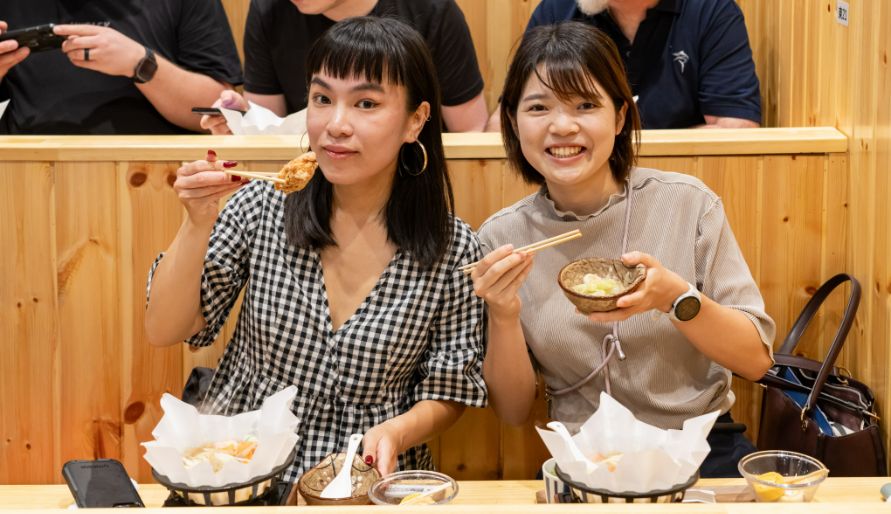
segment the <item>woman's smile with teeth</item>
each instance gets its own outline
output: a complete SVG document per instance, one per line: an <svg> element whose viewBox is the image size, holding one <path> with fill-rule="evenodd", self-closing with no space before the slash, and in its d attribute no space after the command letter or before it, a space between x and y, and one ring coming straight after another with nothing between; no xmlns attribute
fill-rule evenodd
<svg viewBox="0 0 891 514"><path fill-rule="evenodd" d="M580 153L584 148L580 146L561 146L559 147L551 147L547 149L548 153L556 157L561 158L565 158L574 156Z"/></svg>

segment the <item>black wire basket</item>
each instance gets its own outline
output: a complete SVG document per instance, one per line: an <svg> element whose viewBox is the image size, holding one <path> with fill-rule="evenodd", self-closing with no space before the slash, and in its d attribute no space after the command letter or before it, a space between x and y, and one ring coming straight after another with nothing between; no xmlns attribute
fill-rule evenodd
<svg viewBox="0 0 891 514"><path fill-rule="evenodd" d="M154 478L171 492L171 498L167 501L173 501L179 505L192 506L222 506L255 505L262 502L266 497L279 491L284 473L296 458L296 447L290 453L283 463L266 474L252 478L249 482L216 486L192 487L184 484L172 482L165 476L152 469L152 474Z"/></svg>
<svg viewBox="0 0 891 514"><path fill-rule="evenodd" d="M699 476L698 472L693 474L687 481L664 490L657 490L640 493L634 492L616 492L591 488L581 483L575 481L567 474L563 473L557 465L556 474L569 488L573 503L669 503L682 501L686 490L698 480Z"/></svg>

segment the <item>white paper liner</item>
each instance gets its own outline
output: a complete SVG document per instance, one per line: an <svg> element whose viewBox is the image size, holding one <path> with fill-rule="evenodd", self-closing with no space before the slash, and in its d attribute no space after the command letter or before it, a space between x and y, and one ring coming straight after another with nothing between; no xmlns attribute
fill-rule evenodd
<svg viewBox="0 0 891 514"><path fill-rule="evenodd" d="M249 101L249 108L245 114L229 109L221 107L220 110L227 122L229 128L234 135L301 135L306 132L306 108L283 118L278 116L270 110Z"/></svg>
<svg viewBox="0 0 891 514"><path fill-rule="evenodd" d="M706 437L720 413L717 411L686 420L681 430L664 430L637 420L631 412L606 393L601 393L599 408L581 427L572 439L586 457L590 457L598 453L606 455L616 451L623 454L616 464L613 472L605 465L601 465L587 459L579 461L573 457L569 448L554 431L536 429L562 472L570 476L573 481L583 484L590 488L619 493L642 493L669 489L688 480L698 469L710 450Z"/></svg>
<svg viewBox="0 0 891 514"><path fill-rule="evenodd" d="M253 478L269 473L274 468L283 464L298 440L296 429L299 421L290 409L297 392L296 386L290 386L265 399L260 409L229 417L225 416L200 414L194 406L185 403L171 395L165 393L160 400L164 415L152 433L155 439L141 444L147 449L144 458L157 472L167 477L171 482L184 484L190 487L217 487L248 482ZM204 461L187 470L182 459L185 450L211 443L230 440L241 440L252 434L258 439L254 457L247 463L232 461L226 462L218 472L214 472L209 462Z"/></svg>

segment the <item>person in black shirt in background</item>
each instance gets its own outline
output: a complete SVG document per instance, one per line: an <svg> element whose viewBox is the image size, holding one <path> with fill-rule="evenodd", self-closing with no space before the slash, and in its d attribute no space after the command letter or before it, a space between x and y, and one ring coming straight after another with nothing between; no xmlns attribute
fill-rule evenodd
<svg viewBox="0 0 891 514"><path fill-rule="evenodd" d="M453 132L483 131L488 117L486 103L482 94L483 84L470 33L463 14L454 0L251 0L244 36L245 74L244 98L234 92L225 92L215 105L234 109L248 110L247 100L269 109L281 117L306 108L305 60L311 46L329 27L346 18L366 15L397 18L419 31L430 49L442 89L443 119L447 129ZM216 134L231 133L223 116L204 116L201 126Z"/></svg>
<svg viewBox="0 0 891 514"><path fill-rule="evenodd" d="M12 40L0 43L0 100L12 99L0 122L0 133L13 134L173 134L200 130L199 117L191 113L191 107L211 104L225 88L242 82L240 63L225 13L219 0L19 0L0 3L0 30L25 28L50 23L58 24L54 32L67 38L61 49L32 53ZM108 28L88 23L109 22Z"/></svg>

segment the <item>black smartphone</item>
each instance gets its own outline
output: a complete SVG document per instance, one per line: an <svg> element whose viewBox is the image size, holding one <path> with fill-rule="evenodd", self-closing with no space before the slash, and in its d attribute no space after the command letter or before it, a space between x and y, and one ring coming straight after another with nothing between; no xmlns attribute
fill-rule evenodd
<svg viewBox="0 0 891 514"><path fill-rule="evenodd" d="M39 52L61 48L62 44L67 37L56 35L53 31L54 24L46 24L33 27L11 30L6 32L0 33L0 42L7 40L14 39L18 41L19 47L27 47L31 49L31 52Z"/></svg>
<svg viewBox="0 0 891 514"><path fill-rule="evenodd" d="M193 107L191 110L193 113L201 115L218 116L223 114L219 108L212 107ZM244 115L246 111L236 109L232 109Z"/></svg>
<svg viewBox="0 0 891 514"><path fill-rule="evenodd" d="M66 462L63 466L62 473L79 508L108 508L131 507L145 507L123 465L119 461L112 459L98 459L96 460L73 460Z"/></svg>

